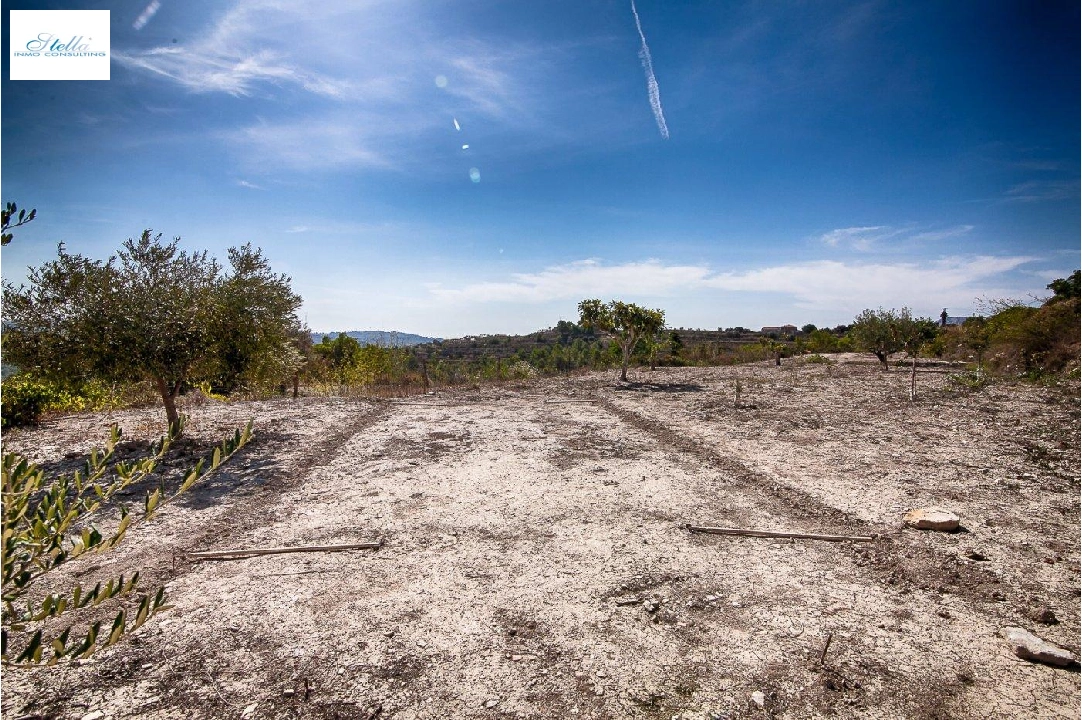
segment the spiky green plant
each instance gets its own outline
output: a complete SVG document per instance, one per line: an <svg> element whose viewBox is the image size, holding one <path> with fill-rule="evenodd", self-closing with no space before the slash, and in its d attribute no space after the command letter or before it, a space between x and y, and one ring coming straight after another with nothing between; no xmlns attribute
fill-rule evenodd
<svg viewBox="0 0 1082 720"><path fill-rule="evenodd" d="M132 528L153 517L157 510L192 488L248 442L252 434L251 420L243 430L238 430L188 471L178 489L166 498L164 484L146 493L140 510L133 511L121 504L119 521L111 531L102 532L94 522L96 514L120 491L149 477L183 429L183 422L171 425L169 432L153 445L151 456L133 462L113 462L115 448L122 434L115 424L103 449L90 452L83 469L50 480L42 469L15 453L5 454L2 459L3 508L2 629L2 662L7 665L53 664L65 658L86 658L99 648L111 645L166 608L164 587L140 595L129 619L129 608L120 607L110 627L103 633L101 620L91 623L85 633L72 633L73 625L52 636L47 636L45 622L62 614L131 595L138 587L139 573L119 577L88 590L77 584L69 590L32 598L35 583L63 565L85 554L103 553L115 548ZM10 647L13 634L22 636L21 651Z"/></svg>

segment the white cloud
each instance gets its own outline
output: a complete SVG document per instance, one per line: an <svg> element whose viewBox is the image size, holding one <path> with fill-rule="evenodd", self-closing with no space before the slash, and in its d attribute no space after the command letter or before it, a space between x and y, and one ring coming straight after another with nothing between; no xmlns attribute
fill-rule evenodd
<svg viewBox="0 0 1082 720"><path fill-rule="evenodd" d="M383 154L383 143L371 125L367 125L362 117L339 117L323 119L319 121L276 124L259 124L225 134L226 141L241 152L253 172L271 165L299 170L332 169L346 167L389 168L392 162Z"/></svg>
<svg viewBox="0 0 1082 720"><path fill-rule="evenodd" d="M772 266L741 272L717 272L704 265L667 265L656 259L608 266L594 259L554 266L532 273L513 273L507 280L470 283L454 289L436 284L426 286L432 297L442 303L467 304L517 303L541 304L559 300L591 297L628 299L696 296L705 300L713 291L787 296L792 306L843 315L854 314L864 308L882 305L969 304L978 295L1001 292L1012 284L1003 275L1034 259L1022 256L1002 257L978 256L970 257L946 257L927 263L852 263L830 260Z"/></svg>
<svg viewBox="0 0 1082 720"><path fill-rule="evenodd" d="M974 230L974 225L959 225L942 229L923 229L913 226L897 227L885 225L840 228L832 230L819 236L819 241L828 247L849 249L863 252L867 252L880 248L884 242L889 240L892 244L911 243L930 243L966 235Z"/></svg>
<svg viewBox="0 0 1082 720"><path fill-rule="evenodd" d="M837 247L841 244L849 245L859 249L868 249L873 241L892 235L894 231L886 226L865 226L834 229L822 235L819 241L830 247Z"/></svg>
<svg viewBox="0 0 1082 720"><path fill-rule="evenodd" d="M656 260L605 266L595 260L586 260L552 267L536 273L513 273L507 281L473 283L457 289L450 289L434 284L429 286L430 294L443 301L461 303L490 303L494 302L545 303L556 299L621 296L665 296L689 287L702 286L709 273L707 268L698 266L664 265Z"/></svg>
<svg viewBox="0 0 1082 720"><path fill-rule="evenodd" d="M904 305L970 302L978 295L998 291L1003 280L1000 276L1034 259L1023 256L1003 257L977 256L967 258L947 257L926 263L851 263L827 260L763 268L742 273L725 273L712 276L707 282L710 286L730 291L779 293L790 296L800 307L824 309L844 309L855 312L866 307L885 305Z"/></svg>
<svg viewBox="0 0 1082 720"><path fill-rule="evenodd" d="M1013 186L1006 191L1005 198L1007 202L1022 202L1026 203L1061 200L1079 199L1079 182L1074 180L1065 181L1029 181Z"/></svg>
<svg viewBox="0 0 1082 720"><path fill-rule="evenodd" d="M974 229L974 225L961 225L941 230L930 230L916 233L909 237L910 240L917 242L935 242L967 235Z"/></svg>
<svg viewBox="0 0 1082 720"><path fill-rule="evenodd" d="M258 190L262 190L263 187L245 180L240 180L236 183L240 186L250 189Z"/></svg>
<svg viewBox="0 0 1082 720"><path fill-rule="evenodd" d="M613 136L612 114L597 111L597 94L584 93L582 85L552 81L580 71L573 58L580 46L508 42L506 37L485 36L454 21L461 13L415 0L353 2L342 0L303 4L272 0L235 0L223 13L194 21L185 44L113 49L118 62L146 78L156 79L194 93L285 100L265 119L243 128L228 127L217 134L245 162L245 172L282 170L319 172L325 169L433 169L435 163L450 161L439 153L447 139L441 135L456 117L471 136L455 140L456 150L465 142L477 149L494 136L513 134L516 142L501 144L516 153L533 154L571 140L585 145L598 136ZM577 116L571 128L561 110L569 102L595 112L590 125ZM221 123L235 122L236 114L222 113ZM438 75L446 80L439 89L433 81Z"/></svg>

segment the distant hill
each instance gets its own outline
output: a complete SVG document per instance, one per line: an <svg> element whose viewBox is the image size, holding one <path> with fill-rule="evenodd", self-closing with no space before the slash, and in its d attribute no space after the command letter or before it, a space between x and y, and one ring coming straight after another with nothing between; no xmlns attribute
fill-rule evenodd
<svg viewBox="0 0 1082 720"><path fill-rule="evenodd" d="M406 347L438 341L439 339L408 333L396 331L370 331L348 331L344 334L356 340L362 345L373 345L383 347ZM319 344L326 335L332 339L343 333L337 332L330 332L324 333L312 332L313 342Z"/></svg>

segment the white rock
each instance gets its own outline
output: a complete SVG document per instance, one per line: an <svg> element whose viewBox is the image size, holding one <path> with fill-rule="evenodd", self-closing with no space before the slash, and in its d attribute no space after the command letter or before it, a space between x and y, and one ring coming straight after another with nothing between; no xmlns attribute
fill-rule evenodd
<svg viewBox="0 0 1082 720"><path fill-rule="evenodd" d="M1006 627L1002 632L1015 654L1019 657L1027 660L1059 666L1070 666L1075 662L1075 658L1069 651L1049 643L1019 627Z"/></svg>
<svg viewBox="0 0 1082 720"><path fill-rule="evenodd" d="M98 720L104 717L104 712L100 710L94 710L82 716L82 720Z"/></svg>
<svg viewBox="0 0 1082 720"><path fill-rule="evenodd" d="M760 691L756 691L751 694L751 699L754 704L760 709L764 708L765 702L765 695Z"/></svg>
<svg viewBox="0 0 1082 720"><path fill-rule="evenodd" d="M960 517L954 513L938 507L911 509L904 517L905 524L915 528L942 531L952 531L957 529L960 523Z"/></svg>

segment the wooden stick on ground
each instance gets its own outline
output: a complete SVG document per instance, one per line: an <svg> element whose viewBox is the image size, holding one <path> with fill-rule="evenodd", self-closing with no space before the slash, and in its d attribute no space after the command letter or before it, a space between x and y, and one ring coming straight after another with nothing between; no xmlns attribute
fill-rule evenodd
<svg viewBox="0 0 1082 720"><path fill-rule="evenodd" d="M825 657L831 643L832 637L832 631L828 632L820 657L820 664L823 664L825 660Z"/></svg>
<svg viewBox="0 0 1082 720"><path fill-rule="evenodd" d="M379 541L325 546L310 546L267 548L254 548L217 551L208 551L188 553L187 557L193 560L238 559L253 556L305 552L330 552L361 549L379 549L382 545L382 540Z"/></svg>
<svg viewBox="0 0 1082 720"><path fill-rule="evenodd" d="M854 536L783 532L714 527L696 526L685 524L685 528L692 532L727 535L773 538L783 538L806 539L839 542L849 541L856 542L874 542L875 538L871 536Z"/></svg>

